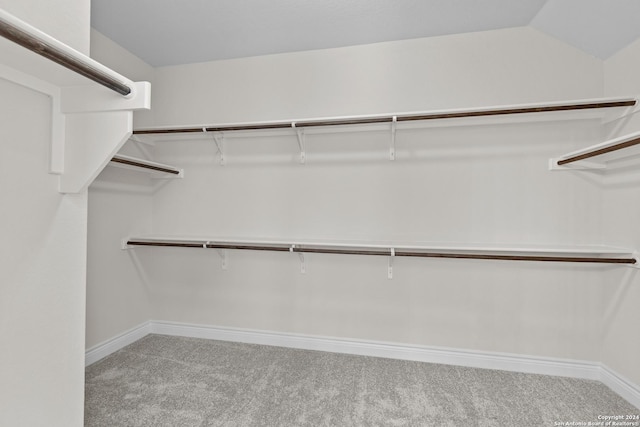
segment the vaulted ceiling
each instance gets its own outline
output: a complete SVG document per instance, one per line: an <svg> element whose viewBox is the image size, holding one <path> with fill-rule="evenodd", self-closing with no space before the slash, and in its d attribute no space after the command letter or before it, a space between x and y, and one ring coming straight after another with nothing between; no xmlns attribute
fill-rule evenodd
<svg viewBox="0 0 640 427"><path fill-rule="evenodd" d="M329 48L524 26L531 26L601 59L607 58L640 37L640 0L302 0L92 0L92 26L154 67L308 50Z"/></svg>

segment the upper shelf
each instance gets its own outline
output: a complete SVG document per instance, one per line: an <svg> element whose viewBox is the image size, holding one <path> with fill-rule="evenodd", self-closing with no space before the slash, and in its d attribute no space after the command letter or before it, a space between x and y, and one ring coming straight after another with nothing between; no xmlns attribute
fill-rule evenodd
<svg viewBox="0 0 640 427"><path fill-rule="evenodd" d="M387 241L379 242L372 242L337 240L292 240L261 238L201 238L155 236L130 238L123 240L123 248L139 246L250 250L260 250L286 252L370 255L466 259L483 259L525 261L538 261L625 264L632 265L637 263L635 256L627 249L615 248L603 246L563 246L476 244L449 244Z"/></svg>
<svg viewBox="0 0 640 427"><path fill-rule="evenodd" d="M620 117L638 108L638 99L631 97L609 98L589 99L542 103L492 106L473 109L457 109L361 116L351 116L243 123L149 128L134 130L135 138L141 139L149 137L153 140L175 140L178 135L181 139L189 135L200 137L207 133L254 133L258 131L279 131L288 133L292 131L317 132L339 132L365 125L369 129L381 128L382 129L433 126L442 126L444 122L456 125L485 123L490 120L505 121L547 121L581 119L603 119L607 120Z"/></svg>

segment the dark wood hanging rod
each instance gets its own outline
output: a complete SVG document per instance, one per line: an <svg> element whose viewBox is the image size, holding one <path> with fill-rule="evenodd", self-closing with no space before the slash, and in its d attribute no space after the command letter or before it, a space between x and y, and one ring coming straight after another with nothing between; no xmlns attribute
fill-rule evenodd
<svg viewBox="0 0 640 427"><path fill-rule="evenodd" d="M370 249L354 249L338 248L334 249L324 248L314 248L301 246L299 247L295 247L290 251L301 253L310 253L333 254L365 255L384 256L390 256L390 250Z"/></svg>
<svg viewBox="0 0 640 427"><path fill-rule="evenodd" d="M386 123L399 122L419 121L426 120L464 118L490 116L568 111L592 109L598 109L635 106L637 101L632 99L626 100L579 103L571 103L558 105L487 109L483 110L476 110L428 113L410 115L382 116L326 119L295 122L286 122L238 125L228 125L182 128L147 129L136 130L132 133L138 135L161 134L218 132L256 130L305 128L314 127Z"/></svg>
<svg viewBox="0 0 640 427"><path fill-rule="evenodd" d="M581 103L550 106L531 107L498 109L461 112L442 113L438 113L400 117L397 118L397 121L407 121L424 120L443 119L505 115L535 113L555 112L566 111L623 107L636 106L636 100L629 100L627 101L616 101L598 102L579 104Z"/></svg>
<svg viewBox="0 0 640 427"><path fill-rule="evenodd" d="M396 251L395 256L419 257L434 258L465 259L495 260L514 261L529 261L552 262L566 262L589 263L618 264L636 264L635 258L609 258L587 257L565 256L549 256L527 255L506 255L484 254L448 253L420 252L412 252Z"/></svg>
<svg viewBox="0 0 640 427"><path fill-rule="evenodd" d="M640 137L633 139L615 144L611 146L591 151L578 155L573 156L566 159L559 160L557 163L560 166L574 162L605 154L611 152L631 147L640 144Z"/></svg>
<svg viewBox="0 0 640 427"><path fill-rule="evenodd" d="M111 76L95 67L81 61L64 51L42 39L38 38L18 27L4 20L0 16L0 36L5 38L72 71L90 79L120 94L125 96L131 93L132 89L125 83Z"/></svg>
<svg viewBox="0 0 640 427"><path fill-rule="evenodd" d="M150 164L144 163L137 161L116 156L111 159L111 162L123 164L131 166L143 168L171 174L179 175L180 171Z"/></svg>
<svg viewBox="0 0 640 427"><path fill-rule="evenodd" d="M207 243L200 247L204 247L212 249L220 249L243 250L271 251L289 252L290 248L286 246L260 245L238 244L225 244Z"/></svg>
<svg viewBox="0 0 640 427"><path fill-rule="evenodd" d="M160 241L128 240L125 245L130 246L172 247L183 248L204 248L221 249L275 251L284 252L338 254L357 255L391 256L391 251L377 248L366 249L332 248L320 248L290 245L283 244L279 246L271 245L261 245L226 243L217 243L205 242L201 243ZM491 260L516 261L561 262L612 264L636 264L636 258L625 258L582 256L559 256L525 255L486 254L470 253L455 253L447 252L395 250L393 256L400 257L410 257L433 258Z"/></svg>

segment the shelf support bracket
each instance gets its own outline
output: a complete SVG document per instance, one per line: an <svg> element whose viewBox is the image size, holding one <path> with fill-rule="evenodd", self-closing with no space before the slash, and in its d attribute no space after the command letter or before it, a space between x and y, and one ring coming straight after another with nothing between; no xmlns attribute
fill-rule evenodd
<svg viewBox="0 0 640 427"><path fill-rule="evenodd" d="M225 249L218 249L217 252L221 259L221 269L223 270L227 270L228 266L228 251ZM207 242L208 245L211 242Z"/></svg>
<svg viewBox="0 0 640 427"><path fill-rule="evenodd" d="M296 132L297 137L300 151L300 162L301 164L305 164L306 160L305 143L305 138L304 129L302 128L296 128L295 122L294 121L291 125L292 127Z"/></svg>
<svg viewBox="0 0 640 427"><path fill-rule="evenodd" d="M219 155L219 161L220 165L224 166L226 162L224 151L224 134L221 132L217 133L213 133L212 135L214 142L216 145L217 151ZM206 127L203 127L202 130L203 134L208 132Z"/></svg>
<svg viewBox="0 0 640 427"><path fill-rule="evenodd" d="M396 134L397 120L397 116L394 115L392 118L391 127L391 135L390 156L390 161L394 161L396 157Z"/></svg>
<svg viewBox="0 0 640 427"><path fill-rule="evenodd" d="M226 159L224 153L224 134L220 133L221 134L214 134L213 138L217 148L220 158L219 163L220 161L220 165L224 166L226 163Z"/></svg>
<svg viewBox="0 0 640 427"><path fill-rule="evenodd" d="M101 87L93 85L71 86L59 87L54 84L4 65L0 63L0 78L4 79L48 96L51 100L51 116L49 164L48 173L59 175L58 192L63 193L80 193L85 190L132 135L133 123L133 110L150 109L150 84L146 82L131 82L132 94L128 97L123 97Z"/></svg>
<svg viewBox="0 0 640 427"><path fill-rule="evenodd" d="M390 248L390 254L388 262L388 279L392 279L393 277L393 263L395 255L395 250L394 248Z"/></svg>
<svg viewBox="0 0 640 427"><path fill-rule="evenodd" d="M301 269L301 273L304 274L306 273L306 268L304 254L301 252L295 250L295 244L289 248L289 251L292 253L297 252L299 257Z"/></svg>

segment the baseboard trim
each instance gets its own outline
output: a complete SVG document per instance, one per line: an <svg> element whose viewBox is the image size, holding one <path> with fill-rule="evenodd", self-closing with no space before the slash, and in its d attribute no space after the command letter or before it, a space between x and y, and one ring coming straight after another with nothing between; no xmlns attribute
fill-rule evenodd
<svg viewBox="0 0 640 427"><path fill-rule="evenodd" d="M601 365L601 374L600 381L637 408L640 409L640 387L605 365Z"/></svg>
<svg viewBox="0 0 640 427"><path fill-rule="evenodd" d="M85 367L90 365L119 350L126 346L135 342L152 332L152 326L151 322L147 321L108 340L94 346L86 351L85 356Z"/></svg>
<svg viewBox="0 0 640 427"><path fill-rule="evenodd" d="M330 337L304 335L234 328L225 328L169 322L151 321L151 333L167 335L181 336L257 344L369 356L480 368L598 380L600 376L600 364L596 362L525 356L515 354L482 352L439 347L405 345L387 342L355 340Z"/></svg>
<svg viewBox="0 0 640 427"><path fill-rule="evenodd" d="M387 342L357 340L329 337L256 330L160 321L148 321L88 350L85 359L85 366L88 366L149 334L155 334L209 339L301 349L405 360L517 372L595 380L600 381L633 405L640 409L640 387L606 366L598 362L521 355L517 354L473 351L439 347L409 345Z"/></svg>

